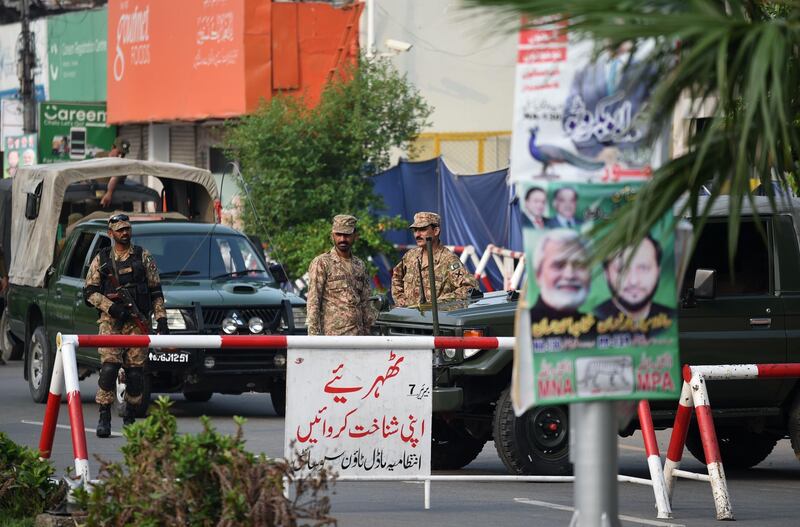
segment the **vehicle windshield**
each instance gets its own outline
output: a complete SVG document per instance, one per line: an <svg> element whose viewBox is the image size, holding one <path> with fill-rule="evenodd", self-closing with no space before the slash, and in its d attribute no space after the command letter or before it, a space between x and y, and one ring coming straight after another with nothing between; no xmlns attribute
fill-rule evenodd
<svg viewBox="0 0 800 527"><path fill-rule="evenodd" d="M177 234L139 235L133 237L133 243L147 249L155 258L161 278L168 279L180 276L194 279L254 277L264 280L274 280L265 268L263 259L250 241L244 236L222 234L214 235L181 233Z"/></svg>

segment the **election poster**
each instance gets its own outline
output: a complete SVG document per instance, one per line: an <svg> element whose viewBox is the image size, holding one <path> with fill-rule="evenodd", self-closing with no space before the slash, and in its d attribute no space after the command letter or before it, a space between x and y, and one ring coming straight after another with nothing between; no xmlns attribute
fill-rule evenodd
<svg viewBox="0 0 800 527"><path fill-rule="evenodd" d="M37 138L36 134L24 134L17 136L9 136L5 138L3 151L4 159L4 167L3 178L14 177L19 166L31 166L36 164L37 154Z"/></svg>
<svg viewBox="0 0 800 527"><path fill-rule="evenodd" d="M302 475L324 466L340 475L429 475L431 450L432 379L431 350L370 350L336 349L314 350L288 349L287 404L284 448L286 457Z"/></svg>
<svg viewBox="0 0 800 527"><path fill-rule="evenodd" d="M519 198L526 262L527 289L517 317L517 339L513 393L515 409L519 413L535 404L557 404L601 400L676 399L680 383L675 265L675 224L672 217L663 217L637 246L627 247L599 262L593 251L603 233L592 229L619 207L636 199L636 194L660 164L664 147L649 131L647 70L627 46L621 46L613 53L596 53L592 41L579 41L557 24L543 25L520 31L512 147L511 174Z"/></svg>

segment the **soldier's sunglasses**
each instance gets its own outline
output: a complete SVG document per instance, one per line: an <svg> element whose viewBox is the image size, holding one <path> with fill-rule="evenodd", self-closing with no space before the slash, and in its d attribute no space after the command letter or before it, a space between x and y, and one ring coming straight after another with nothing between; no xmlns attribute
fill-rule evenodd
<svg viewBox="0 0 800 527"><path fill-rule="evenodd" d="M124 222L128 222L129 220L129 216L125 214L118 214L109 218L108 223L109 225L117 223L122 221Z"/></svg>

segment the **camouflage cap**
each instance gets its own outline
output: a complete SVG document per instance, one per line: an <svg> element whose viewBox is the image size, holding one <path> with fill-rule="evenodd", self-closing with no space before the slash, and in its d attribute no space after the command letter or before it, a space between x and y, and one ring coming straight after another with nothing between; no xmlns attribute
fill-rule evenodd
<svg viewBox="0 0 800 527"><path fill-rule="evenodd" d="M435 213L431 212L419 212L414 215L414 222L408 228L423 228L429 225L441 225L441 220L439 215Z"/></svg>
<svg viewBox="0 0 800 527"><path fill-rule="evenodd" d="M348 215L337 215L333 218L332 227L332 232L342 234L351 234L355 231L357 220L354 216Z"/></svg>
<svg viewBox="0 0 800 527"><path fill-rule="evenodd" d="M131 224L129 218L126 214L116 214L109 217L108 224L108 228L113 231L117 231L121 230L125 228L131 228Z"/></svg>

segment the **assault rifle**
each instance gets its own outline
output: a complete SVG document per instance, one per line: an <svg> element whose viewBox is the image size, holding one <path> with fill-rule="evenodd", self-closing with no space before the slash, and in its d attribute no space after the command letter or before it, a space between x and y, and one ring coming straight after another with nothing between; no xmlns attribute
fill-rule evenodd
<svg viewBox="0 0 800 527"><path fill-rule="evenodd" d="M145 320L144 316L139 309L131 295L128 289L120 285L115 276L112 275L112 284L115 289L115 293L107 295L109 299L115 302L120 302L130 310L134 322L141 331L143 335L149 334L149 330ZM125 321L116 320L114 327L118 331L122 329Z"/></svg>

